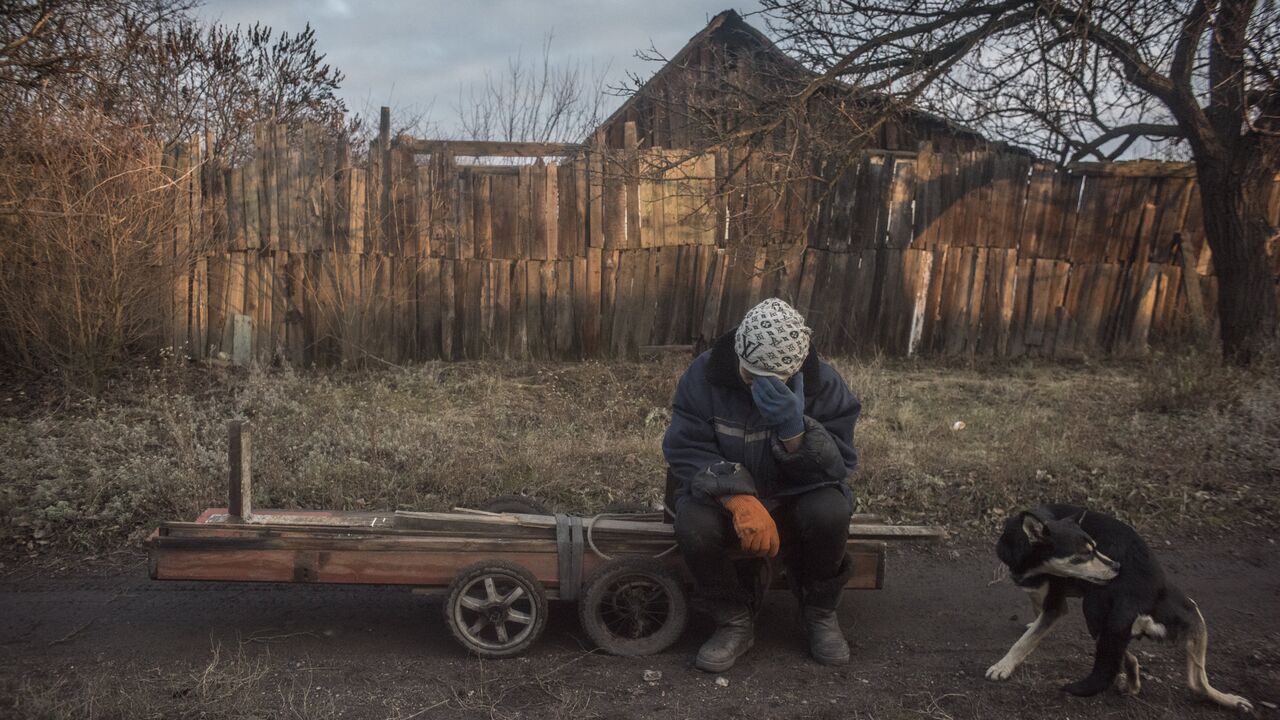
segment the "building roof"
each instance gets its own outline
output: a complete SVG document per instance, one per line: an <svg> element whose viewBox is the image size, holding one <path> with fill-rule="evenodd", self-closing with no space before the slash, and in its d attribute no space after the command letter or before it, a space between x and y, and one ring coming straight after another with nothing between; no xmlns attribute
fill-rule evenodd
<svg viewBox="0 0 1280 720"><path fill-rule="evenodd" d="M769 37L749 23L736 10L728 9L717 14L674 55L599 126L608 128L623 118L646 94L646 90L661 84L669 74L682 71L703 45L716 45L720 46L741 45L754 46L754 52L765 54L779 66L795 72L798 77L818 78L818 73L783 51ZM986 140L978 131L921 109L913 108L906 112L915 119L940 126L950 133ZM833 86L852 90L853 86L837 80Z"/></svg>

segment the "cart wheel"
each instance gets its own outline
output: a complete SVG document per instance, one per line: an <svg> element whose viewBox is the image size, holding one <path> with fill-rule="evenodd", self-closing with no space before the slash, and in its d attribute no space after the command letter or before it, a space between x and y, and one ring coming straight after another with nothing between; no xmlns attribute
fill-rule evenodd
<svg viewBox="0 0 1280 720"><path fill-rule="evenodd" d="M488 512L550 515L550 511L542 504L533 498L516 494L514 495L505 495L492 498L483 503L478 509Z"/></svg>
<svg viewBox="0 0 1280 720"><path fill-rule="evenodd" d="M527 570L515 564L496 560L473 564L461 570L450 586L444 609L445 619L454 637L470 651L484 658L502 658L514 656L526 650L541 634L545 626L547 614L546 596L540 584Z"/></svg>
<svg viewBox="0 0 1280 720"><path fill-rule="evenodd" d="M582 627L598 647L613 655L628 656L650 655L666 649L680 637L686 625L688 616L686 595L682 582L660 561L650 558L623 558L610 561L596 572L588 582L579 601L579 616Z"/></svg>

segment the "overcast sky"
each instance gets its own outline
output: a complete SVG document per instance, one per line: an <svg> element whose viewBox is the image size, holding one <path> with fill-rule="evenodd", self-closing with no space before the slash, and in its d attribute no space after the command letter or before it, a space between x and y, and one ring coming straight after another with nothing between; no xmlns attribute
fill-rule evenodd
<svg viewBox="0 0 1280 720"><path fill-rule="evenodd" d="M482 81L486 70L499 74L518 49L527 54L539 54L546 33L554 33L552 56L609 66L610 85L624 82L628 70L646 77L656 70L656 64L637 59L634 52L651 46L670 57L717 13L730 7L744 14L758 8L754 0L456 0L451 2L436 0L210 0L198 11L204 17L232 25L259 22L294 33L308 22L316 29L318 48L347 76L341 94L351 110L362 111L383 105L432 111L430 118L447 137L455 128L459 85Z"/></svg>

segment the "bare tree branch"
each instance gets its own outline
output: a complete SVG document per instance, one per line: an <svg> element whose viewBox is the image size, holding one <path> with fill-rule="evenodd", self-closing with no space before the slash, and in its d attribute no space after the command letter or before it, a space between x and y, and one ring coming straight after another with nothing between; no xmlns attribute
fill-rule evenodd
<svg viewBox="0 0 1280 720"><path fill-rule="evenodd" d="M1101 155L1098 151L1105 144L1119 138L1126 138L1127 143L1139 137L1181 137L1182 129L1175 125L1144 123L1135 123L1110 129L1098 135L1091 140L1081 145L1072 158L1073 162L1079 161L1091 154L1097 154L1100 160L1115 159L1108 156Z"/></svg>

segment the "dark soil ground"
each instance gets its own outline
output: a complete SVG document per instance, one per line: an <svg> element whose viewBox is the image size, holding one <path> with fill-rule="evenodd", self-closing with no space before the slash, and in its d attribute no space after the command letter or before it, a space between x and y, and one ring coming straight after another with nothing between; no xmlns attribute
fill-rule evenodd
<svg viewBox="0 0 1280 720"><path fill-rule="evenodd" d="M1185 688L1181 647L1138 643L1145 683L1139 698L1125 698L1112 691L1090 700L1068 697L1058 687L1087 673L1092 648L1076 609L1009 682L992 683L982 677L1031 620L1025 596L996 573L996 561L985 545L891 549L884 590L847 594L840 614L853 646L853 663L836 669L815 665L803 652L790 595L776 592L762 611L756 647L721 682L692 668L692 657L710 625L698 617L677 645L656 657L618 658L592 652L569 604L552 604L550 624L539 643L522 658L483 662L467 656L450 637L441 618L439 601L396 588L150 582L138 559L116 568L85 567L53 575L19 567L0 582L0 717L510 718L571 717L642 718L1008 718L1039 717L1204 718L1230 715L1191 696ZM1156 542L1167 570L1200 605L1210 626L1209 676L1218 688L1250 698L1261 717L1280 716L1280 576L1274 538L1230 543Z"/></svg>

